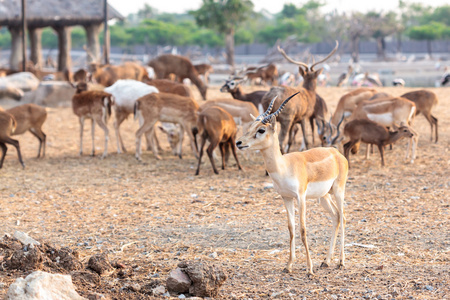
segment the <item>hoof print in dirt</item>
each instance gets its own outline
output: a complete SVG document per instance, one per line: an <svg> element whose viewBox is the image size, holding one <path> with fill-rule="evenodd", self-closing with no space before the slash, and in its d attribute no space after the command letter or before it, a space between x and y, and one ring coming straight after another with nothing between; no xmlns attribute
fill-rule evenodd
<svg viewBox="0 0 450 300"><path fill-rule="evenodd" d="M104 254L98 254L94 255L89 259L88 264L88 268L92 270L98 274L102 276L111 274L114 270L110 262L106 253L102 253Z"/></svg>
<svg viewBox="0 0 450 300"><path fill-rule="evenodd" d="M189 288L189 293L194 296L201 297L216 297L218 294L220 288L227 278L226 274L221 267L216 265L205 262L188 261L186 262L181 262L178 266L181 271L187 275L192 282Z"/></svg>

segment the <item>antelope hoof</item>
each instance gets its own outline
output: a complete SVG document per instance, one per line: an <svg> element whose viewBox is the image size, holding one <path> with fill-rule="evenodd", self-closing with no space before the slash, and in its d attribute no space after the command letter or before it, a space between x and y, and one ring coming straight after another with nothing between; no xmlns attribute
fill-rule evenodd
<svg viewBox="0 0 450 300"><path fill-rule="evenodd" d="M321 268L328 268L329 267L328 263L324 261L324 263L323 261L320 267Z"/></svg>
<svg viewBox="0 0 450 300"><path fill-rule="evenodd" d="M314 273L312 271L308 271L307 273L307 277L311 279L315 277Z"/></svg>
<svg viewBox="0 0 450 300"><path fill-rule="evenodd" d="M340 261L337 267L337 269L344 269L345 268L344 263L343 261Z"/></svg>
<svg viewBox="0 0 450 300"><path fill-rule="evenodd" d="M158 155L155 156L156 160L161 160L161 157Z"/></svg>

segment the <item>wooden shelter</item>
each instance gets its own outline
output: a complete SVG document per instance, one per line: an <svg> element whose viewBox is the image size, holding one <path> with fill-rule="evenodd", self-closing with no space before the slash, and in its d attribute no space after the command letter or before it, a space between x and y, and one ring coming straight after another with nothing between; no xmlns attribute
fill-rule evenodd
<svg viewBox="0 0 450 300"><path fill-rule="evenodd" d="M70 55L71 45L71 26L83 26L86 31L87 42L88 62L100 62L100 49L99 34L103 26L104 18L104 1L96 0L26 0L26 20L30 41L30 59L36 66L42 66L41 34L44 27L52 27L58 35L58 70L62 71L71 67ZM7 26L11 34L11 45L10 68L17 70L21 59L22 47L22 23L21 0L8 0L4 1L0 1L0 26ZM123 19L123 16L108 4L107 16L108 20L115 19Z"/></svg>

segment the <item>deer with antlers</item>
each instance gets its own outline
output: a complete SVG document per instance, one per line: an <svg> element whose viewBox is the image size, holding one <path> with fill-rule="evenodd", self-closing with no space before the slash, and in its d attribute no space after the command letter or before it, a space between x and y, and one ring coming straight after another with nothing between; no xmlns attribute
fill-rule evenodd
<svg viewBox="0 0 450 300"><path fill-rule="evenodd" d="M275 190L282 196L287 213L290 238L290 255L286 270L291 273L295 255L295 201L298 205L300 218L299 222L301 238L306 251L307 269L307 275L313 275L313 268L308 246L306 230L306 199L318 198L321 204L332 218L333 226L329 251L321 267L329 266L332 258L339 227L341 231L339 267L344 267L344 230L345 226L344 205L344 197L348 171L348 163L345 157L334 148L315 148L307 151L282 154L279 145L276 119L287 105L288 102L301 92L298 92L285 99L275 112L271 113L276 97L273 98L266 111L255 119L247 132L237 140L236 144L239 150L250 149L259 150L264 160L266 169L273 181ZM335 197L335 203L331 197L332 193Z"/></svg>
<svg viewBox="0 0 450 300"><path fill-rule="evenodd" d="M309 145L306 137L305 120L313 115L316 102L316 92L317 78L323 69L314 70L314 67L330 58L337 50L338 46L338 42L336 40L336 45L332 51L323 59L311 65L311 67L302 62L295 61L286 54L284 50L278 47L278 51L290 62L299 66L299 71L304 80L302 88L296 89L288 87L272 87L268 93L263 97L262 102L264 109L267 109L271 100L272 99L277 96L281 99L287 98L287 96L299 92L287 105L285 109L278 115L278 120L281 125L280 140L280 146L283 153L288 151L293 142L291 139L293 124L300 123L306 147L307 149ZM284 147L286 137L290 137L287 148ZM276 110L278 108L282 101L277 101L274 105Z"/></svg>

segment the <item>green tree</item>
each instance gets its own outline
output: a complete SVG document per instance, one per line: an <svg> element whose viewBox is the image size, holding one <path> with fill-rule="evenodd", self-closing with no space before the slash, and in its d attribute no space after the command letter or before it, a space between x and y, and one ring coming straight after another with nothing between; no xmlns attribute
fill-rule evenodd
<svg viewBox="0 0 450 300"><path fill-rule="evenodd" d="M380 59L386 59L385 48L385 38L393 34L398 30L398 26L397 17L394 12L390 12L386 13L371 11L366 14L366 21L369 26L369 35L375 39L377 44L377 57Z"/></svg>
<svg viewBox="0 0 450 300"><path fill-rule="evenodd" d="M251 0L203 0L202 6L198 10L189 12L195 17L195 19L198 25L213 29L218 32L225 35L225 40L227 59L227 63L234 66L234 37L236 28L248 18L253 9L253 4Z"/></svg>
<svg viewBox="0 0 450 300"><path fill-rule="evenodd" d="M432 57L432 52L431 41L441 38L445 34L446 30L445 24L436 22L431 22L431 23L424 25L419 26L415 26L410 29L407 34L411 39L416 40L427 40L427 50L430 57Z"/></svg>

